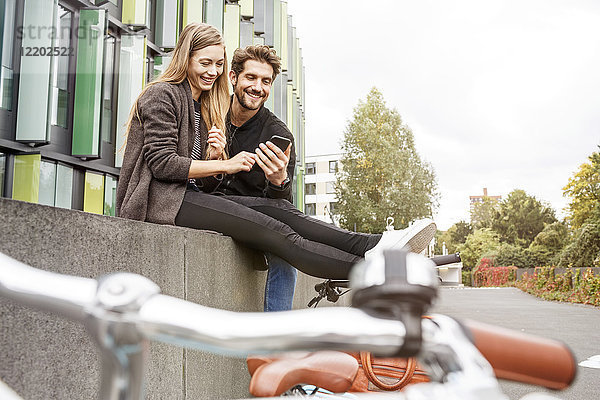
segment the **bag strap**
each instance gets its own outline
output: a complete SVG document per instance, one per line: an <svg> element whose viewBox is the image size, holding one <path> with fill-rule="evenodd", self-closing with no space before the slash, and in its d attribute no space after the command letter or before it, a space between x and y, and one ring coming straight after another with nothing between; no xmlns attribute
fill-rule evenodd
<svg viewBox="0 0 600 400"><path fill-rule="evenodd" d="M364 372L371 382L380 389L388 391L393 391L401 389L409 383L413 376L417 366L415 357L411 357L407 359L407 365L405 373L396 384L387 384L381 381L374 373L372 365L372 354L369 352L360 352L360 357Z"/></svg>

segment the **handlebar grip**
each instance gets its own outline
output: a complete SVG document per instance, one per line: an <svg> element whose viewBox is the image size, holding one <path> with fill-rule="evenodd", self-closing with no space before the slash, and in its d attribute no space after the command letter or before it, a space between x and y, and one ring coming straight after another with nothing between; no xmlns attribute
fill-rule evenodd
<svg viewBox="0 0 600 400"><path fill-rule="evenodd" d="M438 266L455 263L461 262L461 260L460 253L453 253L455 254L451 254L442 256L432 257L431 260L432 261Z"/></svg>
<svg viewBox="0 0 600 400"><path fill-rule="evenodd" d="M573 354L567 345L558 341L534 336L511 330L488 325L470 320L463 320L462 323L471 333L477 348L492 366L497 378L505 379L542 386L556 390L566 389L575 379L577 367Z"/></svg>

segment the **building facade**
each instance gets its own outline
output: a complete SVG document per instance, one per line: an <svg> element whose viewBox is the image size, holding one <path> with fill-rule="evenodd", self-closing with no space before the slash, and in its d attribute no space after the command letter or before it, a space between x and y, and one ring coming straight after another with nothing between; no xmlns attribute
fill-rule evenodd
<svg viewBox="0 0 600 400"><path fill-rule="evenodd" d="M302 210L304 201L304 68L299 40L285 1L273 0L5 0L0 3L0 57L2 61L0 81L0 196L36 203L115 216L115 194L124 148L125 128L133 102L145 86L163 71L170 61L169 53L175 46L179 33L189 22L204 22L215 26L224 34L229 62L235 48L253 44L265 44L275 49L282 59L282 72L274 82L267 105L289 128L295 137L297 152L295 202Z"/></svg>
<svg viewBox="0 0 600 400"><path fill-rule="evenodd" d="M305 186L304 190L305 196L305 213L325 222L338 224L339 218L335 216L335 211L337 203L337 198L335 193L336 173L341 167L340 160L343 154L328 154L330 155L307 156L305 160Z"/></svg>
<svg viewBox="0 0 600 400"><path fill-rule="evenodd" d="M470 214L472 215L476 204L481 203L483 202L485 198L498 202L502 200L502 196L490 196L489 197L487 188L483 188L483 194L481 195L475 195L469 196L470 206Z"/></svg>

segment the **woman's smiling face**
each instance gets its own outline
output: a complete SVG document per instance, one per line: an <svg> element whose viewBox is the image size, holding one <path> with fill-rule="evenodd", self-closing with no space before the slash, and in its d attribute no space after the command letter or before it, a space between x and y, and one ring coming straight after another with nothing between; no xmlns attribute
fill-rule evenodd
<svg viewBox="0 0 600 400"><path fill-rule="evenodd" d="M207 91L211 89L216 79L223 73L224 63L224 47L220 45L212 45L193 52L189 61L187 74L190 84L196 89L200 91Z"/></svg>

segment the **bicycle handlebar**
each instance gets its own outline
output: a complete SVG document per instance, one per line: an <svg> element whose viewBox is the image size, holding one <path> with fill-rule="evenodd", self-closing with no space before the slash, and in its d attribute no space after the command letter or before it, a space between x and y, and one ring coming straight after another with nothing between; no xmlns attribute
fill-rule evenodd
<svg viewBox="0 0 600 400"><path fill-rule="evenodd" d="M383 355L393 355L402 347L405 333L404 325L400 321L375 318L358 309L350 308L325 308L287 311L274 313L252 312L243 313L214 309L164 295L155 295L142 306L136 319L136 324L143 334L155 340L195 348L242 356L252 353L269 353L281 351L329 349L356 351L366 350Z"/></svg>
<svg viewBox="0 0 600 400"><path fill-rule="evenodd" d="M100 344L107 343L106 354L118 353L127 359L126 366L112 382L124 382L128 376L143 379L138 370L142 367L144 358L131 351L132 347L144 351L145 346L137 346L144 337L167 343L225 353L240 355L251 353L323 349L353 351L369 351L380 356L398 355L404 344L407 327L399 320L376 318L357 308L323 308L270 313L240 313L213 309L172 297L159 294L159 288L152 282L138 275L122 273L107 276L97 280L63 275L33 268L0 253L0 295L30 306L55 313L84 323ZM521 335L495 327L469 322L465 325L472 330L475 343L494 365L499 377L536 384L558 389L568 386L574 378L576 368L573 356L565 345L545 339ZM432 377L441 382L446 375L457 374L462 376L462 381L473 379L486 380L491 370L479 352L471 345L458 325L448 317L434 316L433 320L424 319L421 324L423 341L422 354L426 355ZM111 324L123 329L105 329ZM142 387L141 380L129 386ZM97 340L107 335L115 335L106 340Z"/></svg>
<svg viewBox="0 0 600 400"><path fill-rule="evenodd" d="M85 316L85 310L92 306L96 302L97 281L93 279L64 275L33 268L12 258L0 253L0 277L0 293L22 304L58 314L68 318L82 321Z"/></svg>
<svg viewBox="0 0 600 400"><path fill-rule="evenodd" d="M461 262L461 260L460 253L453 253L455 254L451 254L440 256L432 257L430 260L434 262L436 266L440 266L450 264Z"/></svg>

